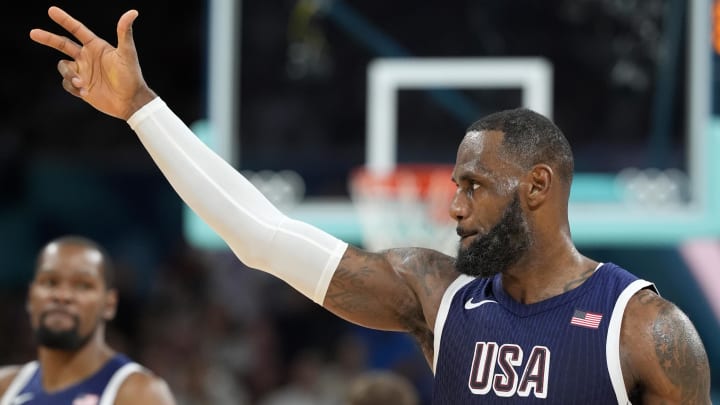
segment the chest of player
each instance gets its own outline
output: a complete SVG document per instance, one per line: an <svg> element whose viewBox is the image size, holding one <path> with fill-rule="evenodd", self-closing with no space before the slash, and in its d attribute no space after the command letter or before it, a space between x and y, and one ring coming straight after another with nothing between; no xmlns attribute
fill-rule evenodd
<svg viewBox="0 0 720 405"><path fill-rule="evenodd" d="M554 404L611 403L616 400L608 368L608 352L615 356L618 350L608 350L608 328L613 306L591 294L548 302L537 306L508 305L492 295L466 293L456 296L445 321L439 347L436 369L436 403L550 403Z"/></svg>
<svg viewBox="0 0 720 405"><path fill-rule="evenodd" d="M466 383L465 389L474 395L494 394L500 397L524 397L547 398L553 387L576 387L580 397L593 390L589 384L611 388L608 374L606 344L607 328L602 326L603 315L592 315L600 318L598 323L588 322L584 325L579 325L577 309L566 308L526 318L520 318L506 314L502 308L465 311L447 320L441 346L437 374L438 379L447 374Z"/></svg>

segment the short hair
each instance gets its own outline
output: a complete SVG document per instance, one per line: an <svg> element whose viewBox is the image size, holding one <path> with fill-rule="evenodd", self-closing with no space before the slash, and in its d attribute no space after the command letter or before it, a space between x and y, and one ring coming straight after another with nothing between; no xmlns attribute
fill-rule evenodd
<svg viewBox="0 0 720 405"><path fill-rule="evenodd" d="M406 405L415 405L419 404L419 397L416 389L408 379L401 375L391 371L369 371L361 374L353 379L350 383L347 398L348 405L378 405L383 404Z"/></svg>
<svg viewBox="0 0 720 405"><path fill-rule="evenodd" d="M64 245L71 245L84 247L95 250L102 256L103 279L107 289L111 289L115 287L115 270L110 256L105 248L97 242L86 237L75 235L66 235L54 239L48 242L40 251L37 257L36 262L38 265L43 253L47 247L53 244Z"/></svg>
<svg viewBox="0 0 720 405"><path fill-rule="evenodd" d="M536 112L526 108L518 108L498 112L488 115L472 124L466 132L493 131L500 131L504 133L502 145L504 151L512 156L523 168L528 170L533 166L540 163L547 163L555 168L568 185L572 182L574 167L574 161L571 148L567 139L560 129L548 118Z"/></svg>

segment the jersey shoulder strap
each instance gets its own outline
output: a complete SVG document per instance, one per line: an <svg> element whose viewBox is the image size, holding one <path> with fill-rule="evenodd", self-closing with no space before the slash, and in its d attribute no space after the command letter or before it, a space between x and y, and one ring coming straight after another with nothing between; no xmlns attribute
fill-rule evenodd
<svg viewBox="0 0 720 405"><path fill-rule="evenodd" d="M114 373L103 392L99 405L113 405L117 396L117 394L121 386L130 375L137 372L141 372L145 369L137 363L133 362L128 362L117 370Z"/></svg>
<svg viewBox="0 0 720 405"><path fill-rule="evenodd" d="M477 278L465 274L461 274L451 283L443 294L436 318L434 329L434 350L432 372L435 373L437 365L437 360L439 356L442 335L445 323L449 314L453 299L457 292L469 283L475 280Z"/></svg>
<svg viewBox="0 0 720 405"><path fill-rule="evenodd" d="M38 361L33 361L24 365L19 371L8 388L0 401L0 405L10 405L17 395L28 383L35 373L38 367Z"/></svg>

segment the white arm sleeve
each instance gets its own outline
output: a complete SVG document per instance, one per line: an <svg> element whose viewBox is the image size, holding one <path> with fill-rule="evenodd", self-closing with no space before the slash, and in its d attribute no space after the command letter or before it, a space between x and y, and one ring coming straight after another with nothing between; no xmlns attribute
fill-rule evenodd
<svg viewBox="0 0 720 405"><path fill-rule="evenodd" d="M223 239L242 262L249 266L275 275L317 303L322 305L331 279L347 247L346 243L308 224L288 218L274 206L242 175L205 145L166 105L160 98L156 98L133 114L127 121L164 175L181 198Z"/></svg>

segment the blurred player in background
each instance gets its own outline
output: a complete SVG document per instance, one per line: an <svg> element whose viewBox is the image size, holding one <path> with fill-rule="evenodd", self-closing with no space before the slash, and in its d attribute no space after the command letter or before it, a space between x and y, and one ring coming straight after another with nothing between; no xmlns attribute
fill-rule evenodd
<svg viewBox="0 0 720 405"><path fill-rule="evenodd" d="M109 257L97 243L83 237L67 236L50 241L39 253L34 276L29 288L27 304L32 329L38 345L37 360L20 366L7 366L0 369L0 405L67 404L97 405L124 404L173 405L175 401L166 383L160 378L122 354L116 352L105 342L105 323L114 318L119 296L113 285L114 273Z"/></svg>
<svg viewBox="0 0 720 405"><path fill-rule="evenodd" d="M36 28L29 34L34 41L58 50L71 58L58 63L64 89L110 116L126 120L179 195L219 234L246 265L273 274L319 304L350 322L376 329L409 332L417 340L435 374L434 404L485 403L628 404L631 400L648 404L710 404L709 363L702 343L687 315L657 294L653 285L610 263L602 263L579 254L572 241L568 219L568 203L574 165L571 150L562 132L548 119L526 109L509 110L487 116L470 127L459 147L452 180L458 185L449 213L456 221L460 244L457 259L430 249L402 248L373 253L353 247L310 225L290 219L270 203L252 184L202 143L147 85L141 73L131 27L138 14L134 9L123 14L117 25L118 45L116 49L58 7L51 7L48 15L78 41Z"/></svg>

